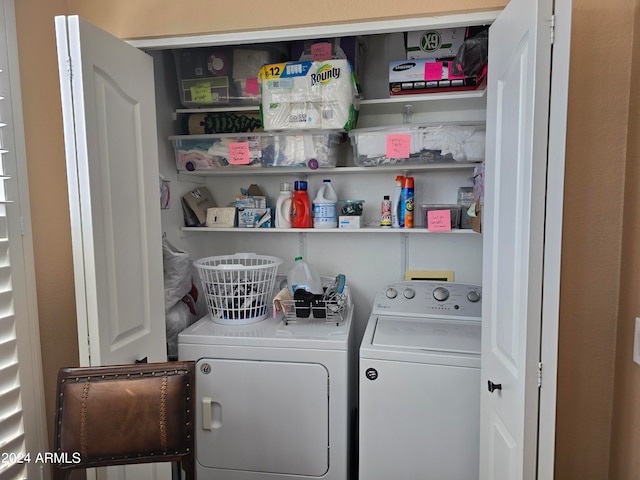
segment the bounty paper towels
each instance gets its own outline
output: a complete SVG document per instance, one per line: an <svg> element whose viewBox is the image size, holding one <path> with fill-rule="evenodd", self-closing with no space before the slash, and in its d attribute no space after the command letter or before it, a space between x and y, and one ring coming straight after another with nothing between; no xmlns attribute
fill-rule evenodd
<svg viewBox="0 0 640 480"><path fill-rule="evenodd" d="M307 130L318 129L349 130L355 127L357 119L359 95L356 80L349 62L343 59L321 61L305 61L270 64L262 67L258 77L261 90L261 112L264 130Z"/></svg>

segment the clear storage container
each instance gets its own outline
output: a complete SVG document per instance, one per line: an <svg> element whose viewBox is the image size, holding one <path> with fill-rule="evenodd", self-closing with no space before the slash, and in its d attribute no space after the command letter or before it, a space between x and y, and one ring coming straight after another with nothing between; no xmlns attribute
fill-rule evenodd
<svg viewBox="0 0 640 480"><path fill-rule="evenodd" d="M253 133L231 134L189 135L173 136L169 138L174 147L177 169L181 171L196 171L220 168L281 167L335 168L338 160L338 148L342 134L333 132L310 132L304 134L294 133L289 134Z"/></svg>
<svg viewBox="0 0 640 480"><path fill-rule="evenodd" d="M354 150L354 163L358 166L377 166L410 163L416 164L434 162L480 162L484 160L485 142L485 124L426 124L424 125L406 125L391 127L356 129L349 132L350 140Z"/></svg>
<svg viewBox="0 0 640 480"><path fill-rule="evenodd" d="M429 212L443 212L448 211L450 219L450 229L456 229L460 228L460 219L462 206L455 204L427 204L421 206L423 226L428 229L430 229L429 216ZM441 215L433 222L438 224L438 226L442 227L441 222Z"/></svg>
<svg viewBox="0 0 640 480"><path fill-rule="evenodd" d="M255 46L223 47L203 47L179 49L173 50L179 89L180 101L187 108L194 108L212 106L223 104L260 105L260 95L257 77L262 65L283 61L291 55L285 45L264 44Z"/></svg>

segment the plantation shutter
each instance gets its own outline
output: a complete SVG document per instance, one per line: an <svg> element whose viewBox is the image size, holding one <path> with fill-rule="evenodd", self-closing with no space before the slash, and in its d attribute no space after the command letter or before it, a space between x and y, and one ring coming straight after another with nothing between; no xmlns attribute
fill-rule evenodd
<svg viewBox="0 0 640 480"><path fill-rule="evenodd" d="M30 231L23 223L30 222L25 176L26 166L24 139L22 121L13 0L0 0L0 456L0 480L35 479L42 478L44 466L22 461L28 453L34 457L45 444L46 430L42 404L42 379L36 311L34 298L35 282L33 277L32 250Z"/></svg>

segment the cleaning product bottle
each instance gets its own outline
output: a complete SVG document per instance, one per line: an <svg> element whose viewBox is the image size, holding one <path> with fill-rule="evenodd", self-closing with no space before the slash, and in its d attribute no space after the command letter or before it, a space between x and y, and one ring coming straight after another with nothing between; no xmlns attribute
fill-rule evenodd
<svg viewBox="0 0 640 480"><path fill-rule="evenodd" d="M401 196L403 205L402 212L404 219L404 228L413 228L414 224L414 177L406 176L408 177L404 177L403 184L402 192Z"/></svg>
<svg viewBox="0 0 640 480"><path fill-rule="evenodd" d="M392 206L390 198L388 195L385 195L381 204L381 216L380 227L387 228L392 226Z"/></svg>
<svg viewBox="0 0 640 480"><path fill-rule="evenodd" d="M395 180L396 186L394 192L394 196L392 202L392 227L397 228L401 227L400 222L402 215L400 215L401 202L402 184L404 177L402 176L397 176Z"/></svg>
<svg viewBox="0 0 640 480"><path fill-rule="evenodd" d="M276 202L275 221L275 228L291 228L291 208L293 196L292 185L290 182L282 182L280 185L280 193Z"/></svg>
<svg viewBox="0 0 640 480"><path fill-rule="evenodd" d="M322 187L319 190L313 202L313 228L337 228L338 224L337 205L337 195L332 186L330 179L324 179Z"/></svg>
<svg viewBox="0 0 640 480"><path fill-rule="evenodd" d="M292 296L298 288L314 294L322 294L323 292L321 281L316 269L311 265L305 262L302 257L296 257L294 267L288 272L287 279L289 289Z"/></svg>
<svg viewBox="0 0 640 480"><path fill-rule="evenodd" d="M307 181L294 181L294 192L291 207L291 224L293 228L313 228L312 213L307 190Z"/></svg>

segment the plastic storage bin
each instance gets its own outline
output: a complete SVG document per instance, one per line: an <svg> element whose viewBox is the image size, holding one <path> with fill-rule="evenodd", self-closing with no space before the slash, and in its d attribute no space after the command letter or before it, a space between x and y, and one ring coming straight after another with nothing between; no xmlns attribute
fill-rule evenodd
<svg viewBox="0 0 640 480"><path fill-rule="evenodd" d="M329 132L310 132L303 134L294 133L290 134L251 133L237 134L186 135L169 137L174 147L177 169L181 171L200 171L220 168L284 167L334 168L338 163L338 148L342 134Z"/></svg>
<svg viewBox="0 0 640 480"><path fill-rule="evenodd" d="M428 216L430 211L449 211L450 217L450 229L458 229L460 226L460 219L462 206L455 204L430 204L426 205L421 205L422 212L422 216L423 226L429 230L429 220Z"/></svg>
<svg viewBox="0 0 640 480"><path fill-rule="evenodd" d="M212 320L217 323L238 325L254 323L266 318L271 301L278 268L282 262L281 258L270 256L258 255L254 253L238 253L234 255L217 256L198 259L194 263L199 273L208 309Z"/></svg>
<svg viewBox="0 0 640 480"><path fill-rule="evenodd" d="M357 129L350 131L349 135L354 151L354 163L358 166L368 166L393 165L406 163L453 162L480 162L484 160L485 144L485 124L427 124L425 125L407 125L392 127Z"/></svg>
<svg viewBox="0 0 640 480"><path fill-rule="evenodd" d="M282 61L290 56L284 45L263 44L265 45L234 47L199 47L173 50L179 89L180 101L186 108L194 108L212 106L223 104L260 105L260 95L257 77L262 65Z"/></svg>

